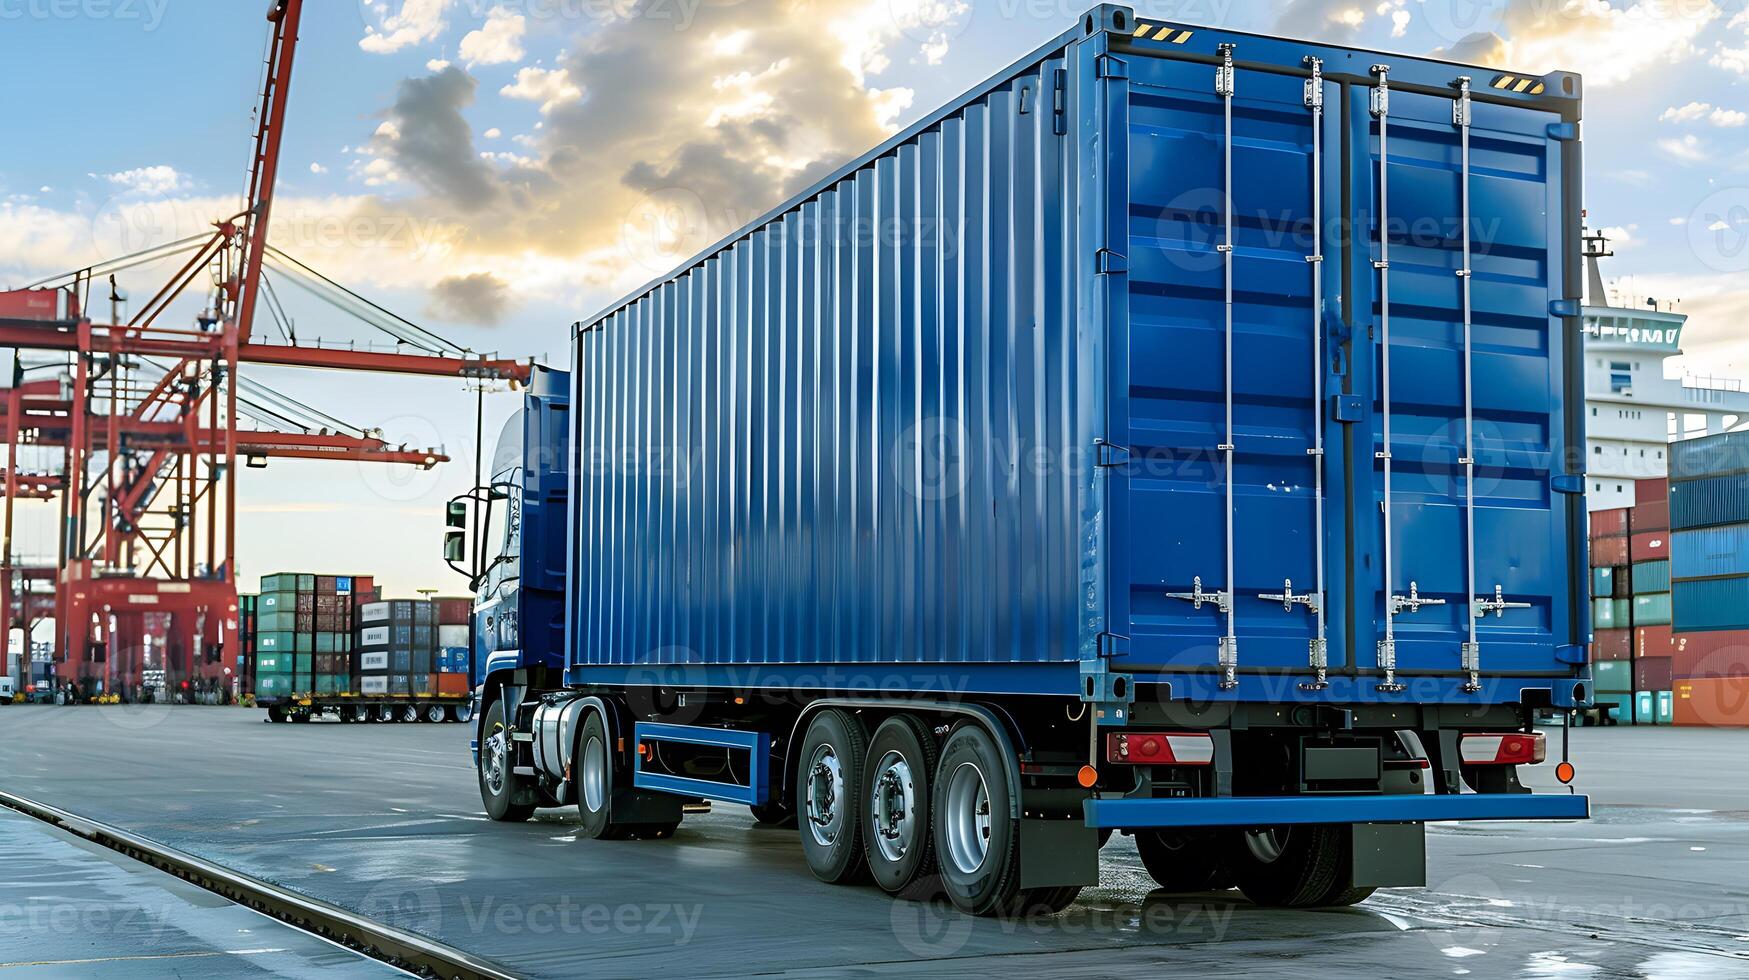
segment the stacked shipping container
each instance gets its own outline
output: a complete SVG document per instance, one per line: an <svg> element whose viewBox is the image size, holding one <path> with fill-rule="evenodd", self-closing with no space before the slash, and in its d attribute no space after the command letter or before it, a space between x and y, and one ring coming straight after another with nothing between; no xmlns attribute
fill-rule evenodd
<svg viewBox="0 0 1749 980"><path fill-rule="evenodd" d="M254 647L254 693L258 699L274 699L300 695L342 695L356 693L353 659L356 599L372 591L369 577L318 575L307 573L277 573L261 577L261 594L255 598L251 630L246 635L245 648Z"/></svg>
<svg viewBox="0 0 1749 980"><path fill-rule="evenodd" d="M428 601L399 599L367 603L359 607L358 661L361 694L372 696L414 696L435 694L431 676L434 672L436 641L432 606Z"/></svg>
<svg viewBox="0 0 1749 980"><path fill-rule="evenodd" d="M441 695L465 695L469 690L469 669L472 656L469 624L471 617L472 601L467 598L445 597L432 600L437 637L435 689Z"/></svg>
<svg viewBox="0 0 1749 980"><path fill-rule="evenodd" d="M1749 548L1749 435L1749 430L1674 443L1670 451L1670 487L1671 559L1674 633L1672 640L1674 712L1678 724L1749 726Z"/></svg>
<svg viewBox="0 0 1749 980"><path fill-rule="evenodd" d="M1631 626L1634 635L1633 686L1635 693L1633 717L1636 723L1668 724L1672 722L1671 704L1672 674L1670 538L1668 480L1662 479L1636 481L1636 504L1629 512L1632 599Z"/></svg>
<svg viewBox="0 0 1749 980"><path fill-rule="evenodd" d="M1591 513L1590 540L1592 575L1593 674L1597 703L1613 705L1612 718L1625 723L1634 719L1633 674L1634 642L1629 509L1616 509Z"/></svg>

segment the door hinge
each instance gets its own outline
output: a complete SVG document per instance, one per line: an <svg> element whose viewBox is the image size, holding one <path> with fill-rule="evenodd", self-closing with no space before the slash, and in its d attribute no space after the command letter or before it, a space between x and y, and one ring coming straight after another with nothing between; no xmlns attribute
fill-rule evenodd
<svg viewBox="0 0 1749 980"><path fill-rule="evenodd" d="M1581 305L1580 300L1568 299L1550 301L1548 308L1551 316L1560 317L1577 317L1581 315Z"/></svg>
<svg viewBox="0 0 1749 980"><path fill-rule="evenodd" d="M1579 139L1579 129L1577 124L1565 122L1552 123L1547 126L1547 138L1558 141L1573 141Z"/></svg>
<svg viewBox="0 0 1749 980"><path fill-rule="evenodd" d="M1566 664L1582 664L1587 662L1585 646L1580 645L1557 645L1554 651L1555 659L1559 662Z"/></svg>
<svg viewBox="0 0 1749 980"><path fill-rule="evenodd" d="M1584 492L1584 481L1582 475L1572 474L1558 474L1551 477L1551 487L1554 492L1566 494L1579 494Z"/></svg>
<svg viewBox="0 0 1749 980"><path fill-rule="evenodd" d="M1096 62L1096 77L1100 79L1125 79L1129 78L1127 62L1114 56L1108 54L1099 56Z"/></svg>
<svg viewBox="0 0 1749 980"><path fill-rule="evenodd" d="M1130 459L1130 452L1126 447L1115 444L1103 439L1096 439L1095 443L1096 451L1096 465L1102 467L1121 466L1127 464Z"/></svg>
<svg viewBox="0 0 1749 980"><path fill-rule="evenodd" d="M1109 249L1099 249L1096 258L1096 273L1101 274L1123 274L1128 272L1127 257L1122 253Z"/></svg>
<svg viewBox="0 0 1749 980"><path fill-rule="evenodd" d="M1057 135L1067 134L1067 70L1060 68L1053 71L1052 95L1053 131Z"/></svg>

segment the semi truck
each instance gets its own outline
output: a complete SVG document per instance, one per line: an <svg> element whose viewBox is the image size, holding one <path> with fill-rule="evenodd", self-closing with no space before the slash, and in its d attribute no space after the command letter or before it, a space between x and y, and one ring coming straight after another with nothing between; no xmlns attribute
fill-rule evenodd
<svg viewBox="0 0 1749 980"><path fill-rule="evenodd" d="M486 813L499 822L572 807L587 838L659 841L712 802L748 805L757 821L794 826L810 871L831 884L870 880L894 895L941 895L973 916L1053 912L1098 880L1100 849L1113 832L1131 835L1153 879L1171 891L1237 888L1260 905L1351 905L1380 887L1424 885L1427 821L1586 819L1561 737L1557 790L1529 792L1520 771L1555 760L1535 718L1589 706L1580 257L1581 78L1565 72L1530 75L1154 20L1102 4L1036 51L574 329L569 370L541 371L502 435L476 520L495 556L477 584L474 762Z"/></svg>

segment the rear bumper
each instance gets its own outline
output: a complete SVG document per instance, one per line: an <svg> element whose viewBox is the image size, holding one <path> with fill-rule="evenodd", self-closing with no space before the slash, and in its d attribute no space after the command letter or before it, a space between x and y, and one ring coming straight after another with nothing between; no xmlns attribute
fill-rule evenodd
<svg viewBox="0 0 1749 980"><path fill-rule="evenodd" d="M1453 820L1568 820L1589 818L1589 800L1587 796L1556 794L1466 794L1458 795L1357 795L1156 799L1092 799L1084 802L1086 825L1096 828L1216 827L1252 827L1291 824L1395 823Z"/></svg>

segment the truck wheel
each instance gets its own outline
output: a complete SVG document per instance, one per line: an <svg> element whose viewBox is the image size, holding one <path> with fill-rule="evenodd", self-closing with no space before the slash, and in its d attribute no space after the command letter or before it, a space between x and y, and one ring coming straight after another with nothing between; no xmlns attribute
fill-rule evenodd
<svg viewBox="0 0 1749 980"><path fill-rule="evenodd" d="M289 716L294 723L307 723L311 721L312 717L311 711L307 710L299 710L294 712Z"/></svg>
<svg viewBox="0 0 1749 980"><path fill-rule="evenodd" d="M374 720L379 723L389 723L395 721L396 717L392 706L388 705L378 705L375 709Z"/></svg>
<svg viewBox="0 0 1749 980"><path fill-rule="evenodd" d="M1374 889L1351 887L1346 873L1349 863L1347 826L1287 825L1235 832L1224 849L1238 886L1248 899L1259 905L1287 907L1314 907L1355 904L1371 895Z"/></svg>
<svg viewBox="0 0 1749 980"><path fill-rule="evenodd" d="M1210 833L1168 829L1164 830L1140 830L1135 833L1136 844L1144 867L1161 888L1175 893L1191 893L1232 888L1232 877L1226 870L1221 859L1220 842Z"/></svg>
<svg viewBox="0 0 1749 980"><path fill-rule="evenodd" d="M485 736L480 743L478 780L482 799L488 816L494 820L508 822L527 821L536 808L531 804L515 803L517 788L511 744L505 722L503 700L493 701L486 715L484 728Z"/></svg>
<svg viewBox="0 0 1749 980"><path fill-rule="evenodd" d="M640 839L645 840L664 839L673 835L680 821L660 818L646 822L615 821L612 816L615 803L631 807L633 811L678 813L679 800L661 794L658 807L649 807L651 801L617 787L624 774L616 764L604 721L599 711L590 710L578 736L577 750L572 763L582 836L589 839L608 840Z"/></svg>
<svg viewBox="0 0 1749 980"><path fill-rule="evenodd" d="M953 729L942 750L936 776L932 825L943 885L954 906L973 916L1010 914L1021 897L1019 885L1018 824L1009 814L1012 795L999 749L993 737L976 723L962 722Z"/></svg>
<svg viewBox="0 0 1749 980"><path fill-rule="evenodd" d="M400 706L398 720L407 723L414 723L420 720L420 712L418 706L411 704Z"/></svg>
<svg viewBox="0 0 1749 980"><path fill-rule="evenodd" d="M424 712L422 720L429 723L440 723L445 721L447 713L445 706L433 704L427 707Z"/></svg>
<svg viewBox="0 0 1749 980"><path fill-rule="evenodd" d="M852 883L863 878L867 865L860 837L860 798L867 739L860 721L855 715L835 708L819 712L811 721L798 758L797 782L798 818L802 848L811 872L823 882L838 884Z"/></svg>
<svg viewBox="0 0 1749 980"><path fill-rule="evenodd" d="M895 895L934 869L933 833L930 826L930 793L937 753L933 735L914 716L901 714L883 721L868 745L866 776L862 782L862 829L870 871L878 886Z"/></svg>
<svg viewBox="0 0 1749 980"><path fill-rule="evenodd" d="M287 720L286 711L278 705L274 705L267 708L267 721L275 723L282 723Z"/></svg>
<svg viewBox="0 0 1749 980"><path fill-rule="evenodd" d="M346 709L353 722L357 723L365 723L371 720L369 710L363 706L354 705L350 706Z"/></svg>
<svg viewBox="0 0 1749 980"><path fill-rule="evenodd" d="M471 722L473 709L471 703L465 703L453 707L453 719L458 722L465 724Z"/></svg>

